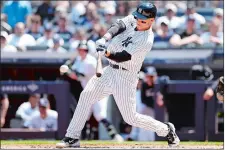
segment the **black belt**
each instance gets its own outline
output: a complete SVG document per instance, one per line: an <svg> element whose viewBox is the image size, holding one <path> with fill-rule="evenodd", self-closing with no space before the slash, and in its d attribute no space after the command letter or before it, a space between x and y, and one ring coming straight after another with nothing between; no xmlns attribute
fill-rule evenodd
<svg viewBox="0 0 225 150"><path fill-rule="evenodd" d="M114 64L110 63L109 65L113 68L116 69L120 69L119 65ZM120 68L123 70L128 70L122 67Z"/></svg>

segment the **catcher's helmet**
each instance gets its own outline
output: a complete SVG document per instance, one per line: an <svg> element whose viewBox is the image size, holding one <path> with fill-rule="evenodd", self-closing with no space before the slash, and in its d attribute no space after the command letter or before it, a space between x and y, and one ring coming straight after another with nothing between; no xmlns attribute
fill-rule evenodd
<svg viewBox="0 0 225 150"><path fill-rule="evenodd" d="M214 76L212 71L211 68L210 68L207 66L197 65L193 65L195 66L192 66L190 73L191 79L194 80L199 80L210 81L212 80Z"/></svg>
<svg viewBox="0 0 225 150"><path fill-rule="evenodd" d="M157 13L157 9L155 5L151 3L147 2L143 3L142 3L138 5L137 10L132 13L132 15L136 18L144 20L151 18L155 18Z"/></svg>

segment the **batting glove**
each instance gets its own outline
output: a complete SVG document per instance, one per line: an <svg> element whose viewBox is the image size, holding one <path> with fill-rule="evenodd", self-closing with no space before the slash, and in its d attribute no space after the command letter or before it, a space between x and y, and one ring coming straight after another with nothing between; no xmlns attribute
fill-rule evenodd
<svg viewBox="0 0 225 150"><path fill-rule="evenodd" d="M105 46L101 46L101 45L97 47L96 50L98 53L99 51L101 55L104 55L106 50L106 47Z"/></svg>

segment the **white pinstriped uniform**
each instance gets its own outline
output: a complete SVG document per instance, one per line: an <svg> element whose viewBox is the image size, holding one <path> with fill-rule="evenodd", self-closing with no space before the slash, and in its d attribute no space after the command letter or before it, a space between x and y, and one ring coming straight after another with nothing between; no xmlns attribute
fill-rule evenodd
<svg viewBox="0 0 225 150"><path fill-rule="evenodd" d="M156 132L158 136L165 136L168 134L169 130L167 125L152 118L152 117L143 115L136 112L136 88L138 81L138 72L140 69L144 60L145 56L151 49L153 43L154 35L151 28L146 31L135 31L134 29L136 26L136 21L132 15L130 15L122 19L126 26L126 30L122 33L114 37L109 44L107 50L115 52L120 52L125 50L132 55L131 60L125 62L119 63L109 60L110 63L116 64L128 70L116 69L108 66L103 69L103 75L99 78L94 76L90 79L82 93L73 117L69 126L67 130L66 137L69 137L79 139L80 135L85 123L92 105L97 101L113 93L114 98L119 109L123 117L124 121L133 126L143 128L147 130L151 130ZM127 39L129 39L125 42L121 42ZM130 44L129 40L132 41Z"/></svg>

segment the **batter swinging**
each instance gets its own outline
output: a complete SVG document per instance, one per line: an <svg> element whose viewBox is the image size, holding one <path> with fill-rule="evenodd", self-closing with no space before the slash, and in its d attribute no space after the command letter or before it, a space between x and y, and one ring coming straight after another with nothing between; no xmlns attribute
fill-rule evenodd
<svg viewBox="0 0 225 150"><path fill-rule="evenodd" d="M97 101L111 94L113 95L117 105L124 119L128 124L156 132L158 136L166 137L169 146L178 146L180 141L176 134L174 126L172 123L163 123L152 118L152 117L143 115L136 112L136 102L135 98L136 88L138 81L138 75L146 54L150 51L153 44L154 35L151 27L156 18L157 8L152 3L141 3L133 14L129 15L113 24L104 36L96 42L97 50L101 52L108 60L110 65L104 68L102 76L98 78L99 77L94 76L90 79L85 88L82 92L72 120L68 128L64 139L55 146L59 148L74 147L80 147L79 137L86 121L92 105ZM107 50L104 48L109 40L109 44Z"/></svg>

